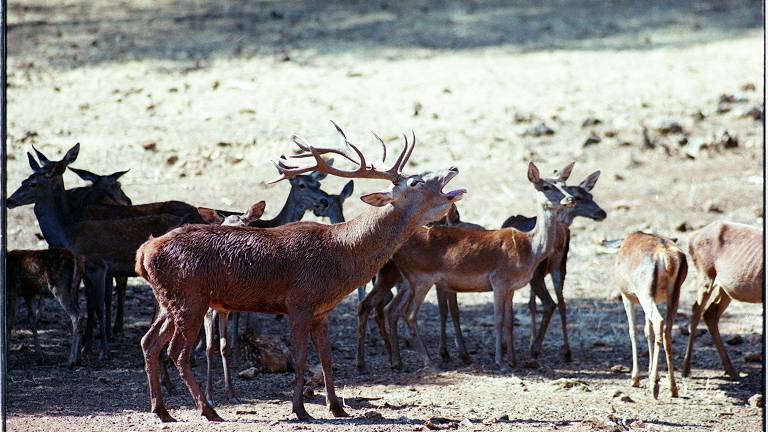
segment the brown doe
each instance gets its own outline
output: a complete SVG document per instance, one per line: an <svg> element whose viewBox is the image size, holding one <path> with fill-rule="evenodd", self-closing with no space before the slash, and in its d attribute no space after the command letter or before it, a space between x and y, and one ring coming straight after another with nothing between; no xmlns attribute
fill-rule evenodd
<svg viewBox="0 0 768 432"><path fill-rule="evenodd" d="M40 299L50 293L56 298L71 321L71 345L68 357L68 365L71 369L78 362L82 321L79 304L79 288L84 270L84 258L66 249L60 248L52 248L45 250L10 250L7 255L7 327L6 331L9 335L15 323L18 297L24 298L32 332L38 362L42 360L42 354L39 343L37 331L38 317L33 311L33 303L35 299Z"/></svg>
<svg viewBox="0 0 768 432"><path fill-rule="evenodd" d="M615 263L615 274L627 317L633 358L631 377L631 385L638 388L640 384L634 305L640 304L645 315L644 328L649 354L649 379L651 391L654 398L658 398L659 384L658 357L663 342L668 369L669 392L671 397L678 397L678 391L674 376L671 333L678 307L681 287L687 275L687 261L684 252L671 240L656 235L639 232L628 234L621 243ZM662 316L656 305L666 302L666 316Z"/></svg>
<svg viewBox="0 0 768 432"><path fill-rule="evenodd" d="M719 221L710 224L690 236L688 241L689 253L702 281L691 314L689 328L689 337L682 372L684 377L690 374L693 346L699 321L703 315L713 342L717 349L727 375L737 377L737 373L730 360L723 344L719 331L719 320L733 299L748 303L764 303L764 264L763 231L758 228L734 222ZM710 296L713 300L707 307Z"/></svg>
<svg viewBox="0 0 768 432"><path fill-rule="evenodd" d="M574 198L565 189L564 181L544 179L540 177L538 168L531 162L528 167L528 178L536 193L538 205L538 223L532 232L523 232L510 228L483 231L456 227L435 227L417 229L414 234L393 256L393 261L408 282L408 289L400 290L389 306L388 318L391 335L392 368L402 369L399 351L397 321L402 314L425 366L431 366L431 361L418 331L417 319L420 307L433 284L447 292L481 292L492 291L494 295L495 345L495 361L498 367L504 368L502 360L502 339L506 336L507 355L506 362L511 366L515 365L513 338L513 320L512 309L514 292L529 283L537 266L553 252L557 217L563 209L574 206Z"/></svg>
<svg viewBox="0 0 768 432"><path fill-rule="evenodd" d="M202 415L213 421L222 420L208 402L194 377L189 360L191 352L207 310L211 308L221 311L250 311L288 315L295 375L292 411L301 419L311 418L303 404L304 375L310 335L319 356L324 376L328 407L334 416L347 416L334 390L331 368L331 349L328 337L328 313L351 292L372 278L375 273L417 228L444 215L451 204L461 198L465 190L441 191L458 173L458 169L412 175L403 174L402 170L414 148L415 140L409 143L388 170L368 163L360 150L345 139L346 145L354 154L339 149L314 147L295 135L294 141L302 151L291 158L284 157L276 164L281 175L275 182L314 170L339 177L382 179L394 183L392 190L364 195L362 200L375 207L347 222L333 225L299 222L271 229L192 225L180 228L145 243L136 253L136 271L149 282L160 305L159 313L142 340L152 410L163 421L173 421L163 402L158 373L159 352L170 341L168 351ZM356 170L349 171L331 167L320 155L329 153L337 154L358 165ZM316 165L300 167L291 160L313 156Z"/></svg>

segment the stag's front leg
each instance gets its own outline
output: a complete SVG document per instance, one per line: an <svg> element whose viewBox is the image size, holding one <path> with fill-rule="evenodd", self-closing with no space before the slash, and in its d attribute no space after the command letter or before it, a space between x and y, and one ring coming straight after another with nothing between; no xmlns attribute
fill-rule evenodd
<svg viewBox="0 0 768 432"><path fill-rule="evenodd" d="M314 419L308 413L304 407L303 394L305 380L304 373L305 373L311 323L312 318L311 313L296 313L289 315L291 329L291 348L295 370L295 384L292 402L292 412L296 415L299 420L305 421Z"/></svg>
<svg viewBox="0 0 768 432"><path fill-rule="evenodd" d="M327 397L327 404L331 414L335 417L348 417L349 415L345 411L335 392L332 374L332 359L331 348L328 336L328 324L327 317L323 317L312 322L311 335L315 348L320 359L323 372L325 386Z"/></svg>
<svg viewBox="0 0 768 432"><path fill-rule="evenodd" d="M451 360L447 347L447 340L446 327L449 307L448 302L448 293L444 292L439 286L436 291L439 310L440 326L439 355L444 362L450 362Z"/></svg>

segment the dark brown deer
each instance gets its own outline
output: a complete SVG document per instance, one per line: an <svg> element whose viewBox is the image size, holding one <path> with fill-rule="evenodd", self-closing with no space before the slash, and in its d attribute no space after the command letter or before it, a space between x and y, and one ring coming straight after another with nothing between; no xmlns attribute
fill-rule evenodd
<svg viewBox="0 0 768 432"><path fill-rule="evenodd" d="M667 361L669 390L671 397L678 397L678 391L674 377L674 370L671 350L672 346L671 333L679 303L680 289L687 275L687 260L683 251L671 240L655 235L635 231L622 241L616 260L615 269L616 278L626 312L633 355L633 365L631 375L631 385L638 388L640 383L636 336L635 315L634 306L640 304L645 314L644 327L649 353L649 374L650 388L654 398L658 398L659 388L658 355L663 343ZM662 316L656 305L666 302L666 317Z"/></svg>
<svg viewBox="0 0 768 432"><path fill-rule="evenodd" d="M328 408L335 417L348 416L335 393L332 376L327 314L351 292L368 281L399 247L420 226L444 216L451 204L461 198L465 190L441 191L458 172L454 167L440 173L428 172L418 175L406 175L401 172L416 143L408 143L391 168L385 169L368 163L360 150L344 139L354 155L338 149L313 147L300 137L293 137L302 152L292 158L314 157L316 165L301 167L286 157L276 164L281 175L277 181L315 170L340 177L382 179L394 183L392 190L362 196L363 201L375 207L348 222L333 225L299 222L271 229L189 225L147 242L137 252L136 269L150 284L161 306L159 314L142 340L152 411L164 421L173 421L164 404L159 386L158 363L160 350L170 341L168 351L202 415L213 421L222 420L207 401L195 379L189 361L191 351L208 308L229 311L252 311L289 315L291 346L296 374L292 410L301 419L311 418L303 406L304 375L310 335L320 358L326 387ZM359 165L356 170L349 171L331 167L320 156L329 153L338 154Z"/></svg>
<svg viewBox="0 0 768 432"><path fill-rule="evenodd" d="M84 280L88 312L83 348L87 352L90 345L93 328L98 323L100 338L100 360L106 360L109 356L105 310L105 283L107 276L134 276L136 249L152 235L159 236L187 221L173 215L163 215L114 220L78 221L73 215L71 206L64 190L63 175L69 164L76 160L79 150L79 143L68 151L62 160L54 162L42 160L42 166L32 166L33 172L7 200L9 209L34 203L34 211L44 237L50 246L67 248L85 257ZM32 162L33 157L28 155Z"/></svg>
<svg viewBox="0 0 768 432"><path fill-rule="evenodd" d="M7 253L7 261L7 334L14 328L18 297L24 298L28 313L38 362L42 360L42 352L40 348L37 331L37 314L33 312L33 302L49 294L53 294L71 321L72 336L68 360L68 365L71 369L79 360L80 333L82 321L79 304L79 287L84 270L84 261L82 257L66 249L60 248L54 248L46 250L14 250Z"/></svg>
<svg viewBox="0 0 768 432"><path fill-rule="evenodd" d="M691 314L689 328L689 337L682 372L684 377L690 375L692 353L698 324L703 315L713 342L716 347L727 375L734 378L738 375L729 358L722 341L719 331L719 320L733 299L749 303L764 303L764 262L763 231L756 227L732 222L719 221L710 224L690 236L688 244L690 255L702 281ZM710 296L713 300L707 305Z"/></svg>
<svg viewBox="0 0 768 432"><path fill-rule="evenodd" d="M397 321L401 315L405 316L407 326L425 366L431 367L431 360L418 332L417 316L426 295L433 285L437 285L440 289L457 292L474 292L493 291L496 344L495 362L500 369L506 367L502 362L502 338L506 336L507 355L506 363L511 366L515 365L513 334L512 303L514 292L529 283L537 266L552 253L556 237L554 233L561 210L575 205L575 200L565 189L563 181L553 181L541 178L535 164L529 163L528 178L537 194L539 221L533 231L526 233L513 229L506 229L482 231L455 227L437 227L416 229L412 237L394 254L392 259L408 282L408 289L400 290L392 302L388 314L392 354L391 363L393 368L402 369L399 351Z"/></svg>

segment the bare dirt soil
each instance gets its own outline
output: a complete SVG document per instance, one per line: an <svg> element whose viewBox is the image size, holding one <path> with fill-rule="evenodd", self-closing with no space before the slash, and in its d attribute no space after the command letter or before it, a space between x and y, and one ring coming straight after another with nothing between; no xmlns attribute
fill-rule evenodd
<svg viewBox="0 0 768 432"><path fill-rule="evenodd" d="M524 172L531 158L548 172L576 159L575 182L601 169L594 197L609 214L605 222L575 221L565 290L574 361L562 361L560 320L554 317L539 366L501 374L493 366L492 300L488 294L460 295L463 323L474 364L442 363L439 370L421 370L415 351L404 351L405 373L390 372L380 343L367 349L372 373L361 375L354 368L355 296L351 295L331 316L337 387L353 418L332 420L323 405L322 388L307 408L319 421L305 423L289 421L292 373L259 375L255 380L234 379L244 403L217 407L227 424L210 424L197 415L175 371L171 371L177 391L166 400L179 424L163 425L150 413L139 341L153 314L150 289L139 278L130 281L127 332L112 342L113 362L102 366L91 356L72 372L64 366L68 342L65 316L53 301L47 302L41 338L47 358L35 366L24 312L9 342L9 427L15 431L94 430L340 430L395 431L427 430L425 423L468 430L763 430L762 411L746 401L762 389L763 365L746 361L747 354L763 351L762 305L732 304L720 324L725 339L743 336L726 347L740 372L739 379L727 380L707 333L698 339L692 377L681 381L681 398L669 399L663 379L661 399L654 401L646 388L629 388L629 374L611 368L631 365L626 318L613 286L613 256L597 243L640 229L680 238L684 245L689 231L717 219L763 225L763 124L752 109L762 110L763 56L760 1L568 2L351 2L344 7L323 2L40 1L9 1L9 189L14 190L29 171L24 153L33 144L53 158L78 141L83 145L76 166L101 173L131 168L122 185L136 203L178 198L202 206L244 209L256 200L267 199L267 218L281 207L288 185L264 186L275 173L268 160L290 149L290 135L297 132L316 142L338 142L328 119L336 120L366 151L379 152L368 131L375 130L395 147L402 132L415 130L418 142L410 170L460 166L461 174L453 183L470 188L460 207L464 219L495 228L510 214L533 214L534 200ZM31 207L9 211L9 248L44 248ZM674 338L674 359L679 369L685 349L687 321L698 283L693 270L684 285ZM516 349L520 365L528 358L528 289L517 294ZM437 312L433 293L421 313L422 334L437 363ZM286 338L286 321L266 320L265 334ZM384 184L359 180L354 197L382 188ZM352 198L344 210L349 219L364 209L360 201ZM335 194L344 183L329 178L324 189ZM69 188L83 183L70 173L65 179ZM196 373L203 380L203 357L197 357ZM613 397L617 390L629 396L631 403ZM642 368L648 357L641 349Z"/></svg>

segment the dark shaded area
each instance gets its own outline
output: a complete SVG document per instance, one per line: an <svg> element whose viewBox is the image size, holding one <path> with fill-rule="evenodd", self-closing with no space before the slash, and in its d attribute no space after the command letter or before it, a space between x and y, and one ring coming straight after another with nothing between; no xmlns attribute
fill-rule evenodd
<svg viewBox="0 0 768 432"><path fill-rule="evenodd" d="M647 49L704 42L740 36L763 25L761 2L752 0L642 1L565 0L523 1L397 1L393 0L333 2L316 1L195 2L169 0L136 6L129 1L61 3L38 0L21 4L11 3L9 13L9 49L11 59L25 65L41 66L41 61L62 70L91 64L151 59L193 62L192 68L201 67L199 62L217 59L271 56L284 61L353 52L368 55L388 55L387 48L409 48L427 50L459 50L490 47L499 47L519 52L556 49Z"/></svg>
<svg viewBox="0 0 768 432"><path fill-rule="evenodd" d="M145 411L148 405L146 381L139 341L148 326L153 311L151 293L146 285L128 286L126 333L111 343L113 361L108 365L97 365L95 352L77 370L69 371L65 366L69 337L66 317L58 304L51 300L47 301L40 333L41 344L46 354L44 365L35 367L31 341L23 310L19 314L17 329L10 340L9 369L10 413L83 416L122 412L126 410ZM463 328L473 364L464 366L460 361L450 340L451 363L441 363L437 352L439 325L437 306L426 302L420 314L420 328L435 365L442 371L457 371L460 375L419 370L421 363L416 352L407 348L402 351L406 373L391 372L381 340L366 350L370 374L359 374L355 368L356 296L351 294L331 315L330 330L334 353L334 369L338 388L359 384L382 384L408 387L419 384L448 385L467 377L459 375L505 376L494 367L493 308L490 295L486 304L461 306ZM553 318L545 343L539 367L532 369L521 366L530 358L528 350L530 322L527 306L520 304L516 309L515 339L518 367L512 372L526 381L548 381L564 378L583 380L594 386L612 385L614 379L629 380L629 373L611 372L612 365L623 365L631 369L631 354L625 314L621 303L591 298L569 298L569 332L574 361L567 364L560 353L561 339L559 316ZM722 377L722 365L709 336L705 334L697 339L692 374L688 385L703 387L708 379L710 388L720 388L729 396L746 401L751 395L761 391L761 364L743 362L746 351L760 351L761 334L743 334L744 343L736 346L726 345L734 365L749 375L732 384ZM289 414L293 372L281 374L262 374L254 380L234 379L247 410L247 402L257 400L278 404ZM174 368L169 370L177 391L167 399L169 407L190 406L191 399ZM282 338L287 344L288 324L285 320L264 319L264 334ZM673 350L678 379L688 336L678 335L673 338ZM639 326L639 349L642 383L646 383L647 354L641 326ZM354 408L376 408L386 403L386 398L374 401L352 398L346 402ZM193 357L199 383L204 383L205 360L202 353ZM687 326L687 316L678 315L676 325ZM306 403L323 405L325 400L319 395ZM220 379L220 363L217 355L215 376ZM660 369L665 374L666 363L660 354ZM318 360L312 351L309 362L317 365ZM740 318L726 313L722 321ZM251 366L240 363L234 369L238 371ZM390 419L378 421L401 423L405 420ZM723 333L725 341L733 335ZM404 327L400 335L408 335ZM448 334L452 338L450 323Z"/></svg>

